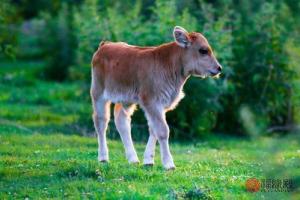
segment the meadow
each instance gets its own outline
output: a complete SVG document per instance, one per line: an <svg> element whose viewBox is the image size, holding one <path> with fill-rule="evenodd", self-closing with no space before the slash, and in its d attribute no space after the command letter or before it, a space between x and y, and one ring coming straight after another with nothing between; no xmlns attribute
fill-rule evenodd
<svg viewBox="0 0 300 200"><path fill-rule="evenodd" d="M246 190L245 183L248 178L265 179L269 178L284 179L290 178L299 185L300 169L300 151L299 138L292 134L283 137L279 135L248 137L238 137L213 133L201 139L181 142L177 140L171 140L171 148L177 168L173 171L165 171L161 165L158 147L155 159L156 164L152 167L145 167L141 164L137 165L131 165L126 162L122 144L117 136L111 137L114 131L112 122L108 135L112 138L108 142L110 153L110 162L106 164L97 163L97 141L90 122L91 108L89 100L89 85L85 82L53 82L45 81L42 74L44 62L2 62L0 72L0 199L132 199L300 199L299 188L295 187L291 192L261 192L251 193ZM135 144L141 160L145 146L145 141L141 140ZM142 129L144 135L148 134L146 128Z"/></svg>
<svg viewBox="0 0 300 200"><path fill-rule="evenodd" d="M293 199L300 200L300 26L300 0L257 0L247 1L225 0L142 0L110 1L104 0L32 1L1 0L0 13L0 199L186 199ZM173 30L175 26L181 26L189 32L201 32L208 41L219 63L224 67L219 79L190 77L184 87L185 97L173 111L166 114L170 132L170 146L176 166L175 171L167 171L162 167L159 149L157 144L154 167L146 167L141 164L131 165L127 163L123 146L112 119L107 132L110 158L110 162L105 164L97 161L97 141L92 119L92 110L89 92L91 58L101 41L123 42L139 46L155 46L174 41ZM148 128L143 112L139 109L133 114L132 135L141 162L148 136ZM258 191L249 193L249 178Z"/></svg>

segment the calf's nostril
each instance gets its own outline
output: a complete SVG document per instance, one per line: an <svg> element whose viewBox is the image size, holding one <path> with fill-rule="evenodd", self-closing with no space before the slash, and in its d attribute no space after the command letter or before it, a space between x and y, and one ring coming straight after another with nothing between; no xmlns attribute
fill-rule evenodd
<svg viewBox="0 0 300 200"><path fill-rule="evenodd" d="M220 73L222 71L222 67L221 66L217 66L217 69Z"/></svg>

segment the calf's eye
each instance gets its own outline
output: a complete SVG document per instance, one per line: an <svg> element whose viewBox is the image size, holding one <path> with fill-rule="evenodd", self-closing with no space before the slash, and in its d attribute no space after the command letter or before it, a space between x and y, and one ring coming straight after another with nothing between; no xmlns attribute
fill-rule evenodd
<svg viewBox="0 0 300 200"><path fill-rule="evenodd" d="M208 49L201 48L200 50L199 48L199 53L204 55L208 54Z"/></svg>

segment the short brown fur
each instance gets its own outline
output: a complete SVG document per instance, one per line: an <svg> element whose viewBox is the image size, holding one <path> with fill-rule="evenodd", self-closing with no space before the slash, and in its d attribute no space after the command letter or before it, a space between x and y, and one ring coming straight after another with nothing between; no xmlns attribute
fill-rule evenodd
<svg viewBox="0 0 300 200"><path fill-rule="evenodd" d="M95 127L98 134L99 148L99 161L108 161L108 152L106 143L105 134L109 117L109 106L110 102L116 103L115 112L115 122L124 144L127 158L131 162L139 162L132 143L130 131L130 117L133 112L135 104L139 104L145 112L149 124L150 136L145 153L144 164L153 164L154 147L157 139L160 142L162 159L165 168L170 169L175 167L168 145L169 129L165 119L165 113L174 108L183 96L182 89L185 82L190 75L203 76L214 76L220 73L221 67L214 56L210 46L204 36L195 32L189 33L180 27L175 27L173 33L175 42L166 43L156 47L144 47L132 46L122 42L115 43L111 42L101 42L98 49L94 54L92 61L92 80L91 95L93 102Z"/></svg>

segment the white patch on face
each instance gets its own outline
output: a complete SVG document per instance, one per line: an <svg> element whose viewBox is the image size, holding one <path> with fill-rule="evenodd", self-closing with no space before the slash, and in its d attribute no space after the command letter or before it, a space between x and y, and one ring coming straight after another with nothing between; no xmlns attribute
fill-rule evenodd
<svg viewBox="0 0 300 200"><path fill-rule="evenodd" d="M194 77L204 78L203 79L207 77L208 75L207 74L201 75L193 74Z"/></svg>
<svg viewBox="0 0 300 200"><path fill-rule="evenodd" d="M218 79L219 78L221 73L216 74L218 75L213 76L213 78Z"/></svg>

